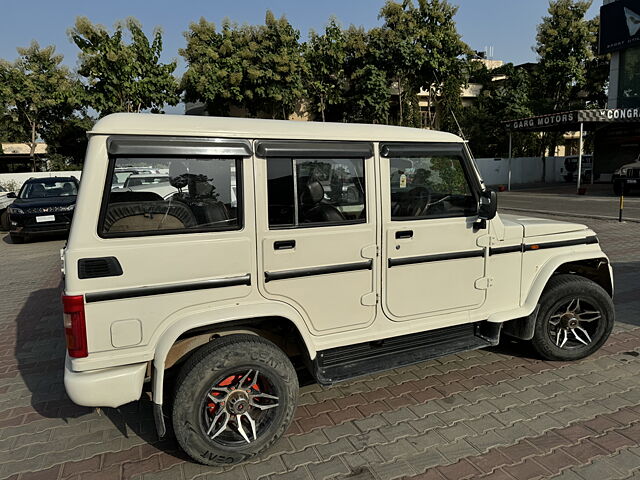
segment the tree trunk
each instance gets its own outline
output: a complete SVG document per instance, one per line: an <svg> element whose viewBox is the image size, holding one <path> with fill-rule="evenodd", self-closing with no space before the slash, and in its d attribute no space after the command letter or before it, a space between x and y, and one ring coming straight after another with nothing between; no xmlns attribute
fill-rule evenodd
<svg viewBox="0 0 640 480"><path fill-rule="evenodd" d="M36 145L36 122L34 121L35 122L31 122L31 135L30 152L30 156L32 163L33 172L36 172L36 159L35 155Z"/></svg>
<svg viewBox="0 0 640 480"><path fill-rule="evenodd" d="M324 124L325 120L325 109L324 98L322 97L320 98L321 106L321 111L322 121Z"/></svg>

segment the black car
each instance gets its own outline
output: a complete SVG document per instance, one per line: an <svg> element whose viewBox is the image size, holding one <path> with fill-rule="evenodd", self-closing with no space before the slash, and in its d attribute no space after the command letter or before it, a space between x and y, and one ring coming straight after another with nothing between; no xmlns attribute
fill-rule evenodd
<svg viewBox="0 0 640 480"><path fill-rule="evenodd" d="M25 182L17 195L15 200L8 208L10 219L10 235L13 243L20 243L38 234L67 233L70 227L76 200L79 183L75 177L51 177L47 178L31 178Z"/></svg>

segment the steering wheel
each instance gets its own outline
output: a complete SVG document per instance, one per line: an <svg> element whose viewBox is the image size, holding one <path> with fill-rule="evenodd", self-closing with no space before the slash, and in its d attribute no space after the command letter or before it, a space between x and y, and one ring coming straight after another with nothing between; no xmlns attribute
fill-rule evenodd
<svg viewBox="0 0 640 480"><path fill-rule="evenodd" d="M410 216L418 217L424 215L430 206L431 202L431 194L430 190L422 186L418 186L410 190L408 197L408 201L410 210L409 212Z"/></svg>

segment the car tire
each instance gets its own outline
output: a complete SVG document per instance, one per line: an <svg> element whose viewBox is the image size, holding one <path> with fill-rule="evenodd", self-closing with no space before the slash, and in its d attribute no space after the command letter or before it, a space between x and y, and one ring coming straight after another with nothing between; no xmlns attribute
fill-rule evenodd
<svg viewBox="0 0 640 480"><path fill-rule="evenodd" d="M10 229L10 223L9 214L7 210L5 208L0 214L0 230L5 231L11 230Z"/></svg>
<svg viewBox="0 0 640 480"><path fill-rule="evenodd" d="M25 242L25 237L17 235L11 234L10 235L10 236L12 243L17 244L21 244Z"/></svg>
<svg viewBox="0 0 640 480"><path fill-rule="evenodd" d="M540 299L540 307L536 322L532 345L539 355L548 360L568 361L581 359L590 355L600 348L608 338L612 330L615 316L612 298L602 287L590 280L576 275L562 274L551 278Z"/></svg>
<svg viewBox="0 0 640 480"><path fill-rule="evenodd" d="M183 450L194 460L205 465L227 466L247 460L268 448L284 434L293 418L297 402L298 382L296 372L287 356L274 344L258 336L244 334L221 337L198 349L184 365L178 375L173 403L172 421L176 438Z"/></svg>

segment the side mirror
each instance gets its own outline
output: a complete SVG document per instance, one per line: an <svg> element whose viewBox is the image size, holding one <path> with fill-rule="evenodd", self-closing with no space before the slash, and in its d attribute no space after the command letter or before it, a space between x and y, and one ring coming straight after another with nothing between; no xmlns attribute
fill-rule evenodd
<svg viewBox="0 0 640 480"><path fill-rule="evenodd" d="M479 204L478 217L482 220L491 220L496 216L497 212L498 203L497 196L497 192L490 190L486 190L481 193Z"/></svg>
<svg viewBox="0 0 640 480"><path fill-rule="evenodd" d="M8 198L17 198L17 196L15 192L10 192L5 196Z"/></svg>

